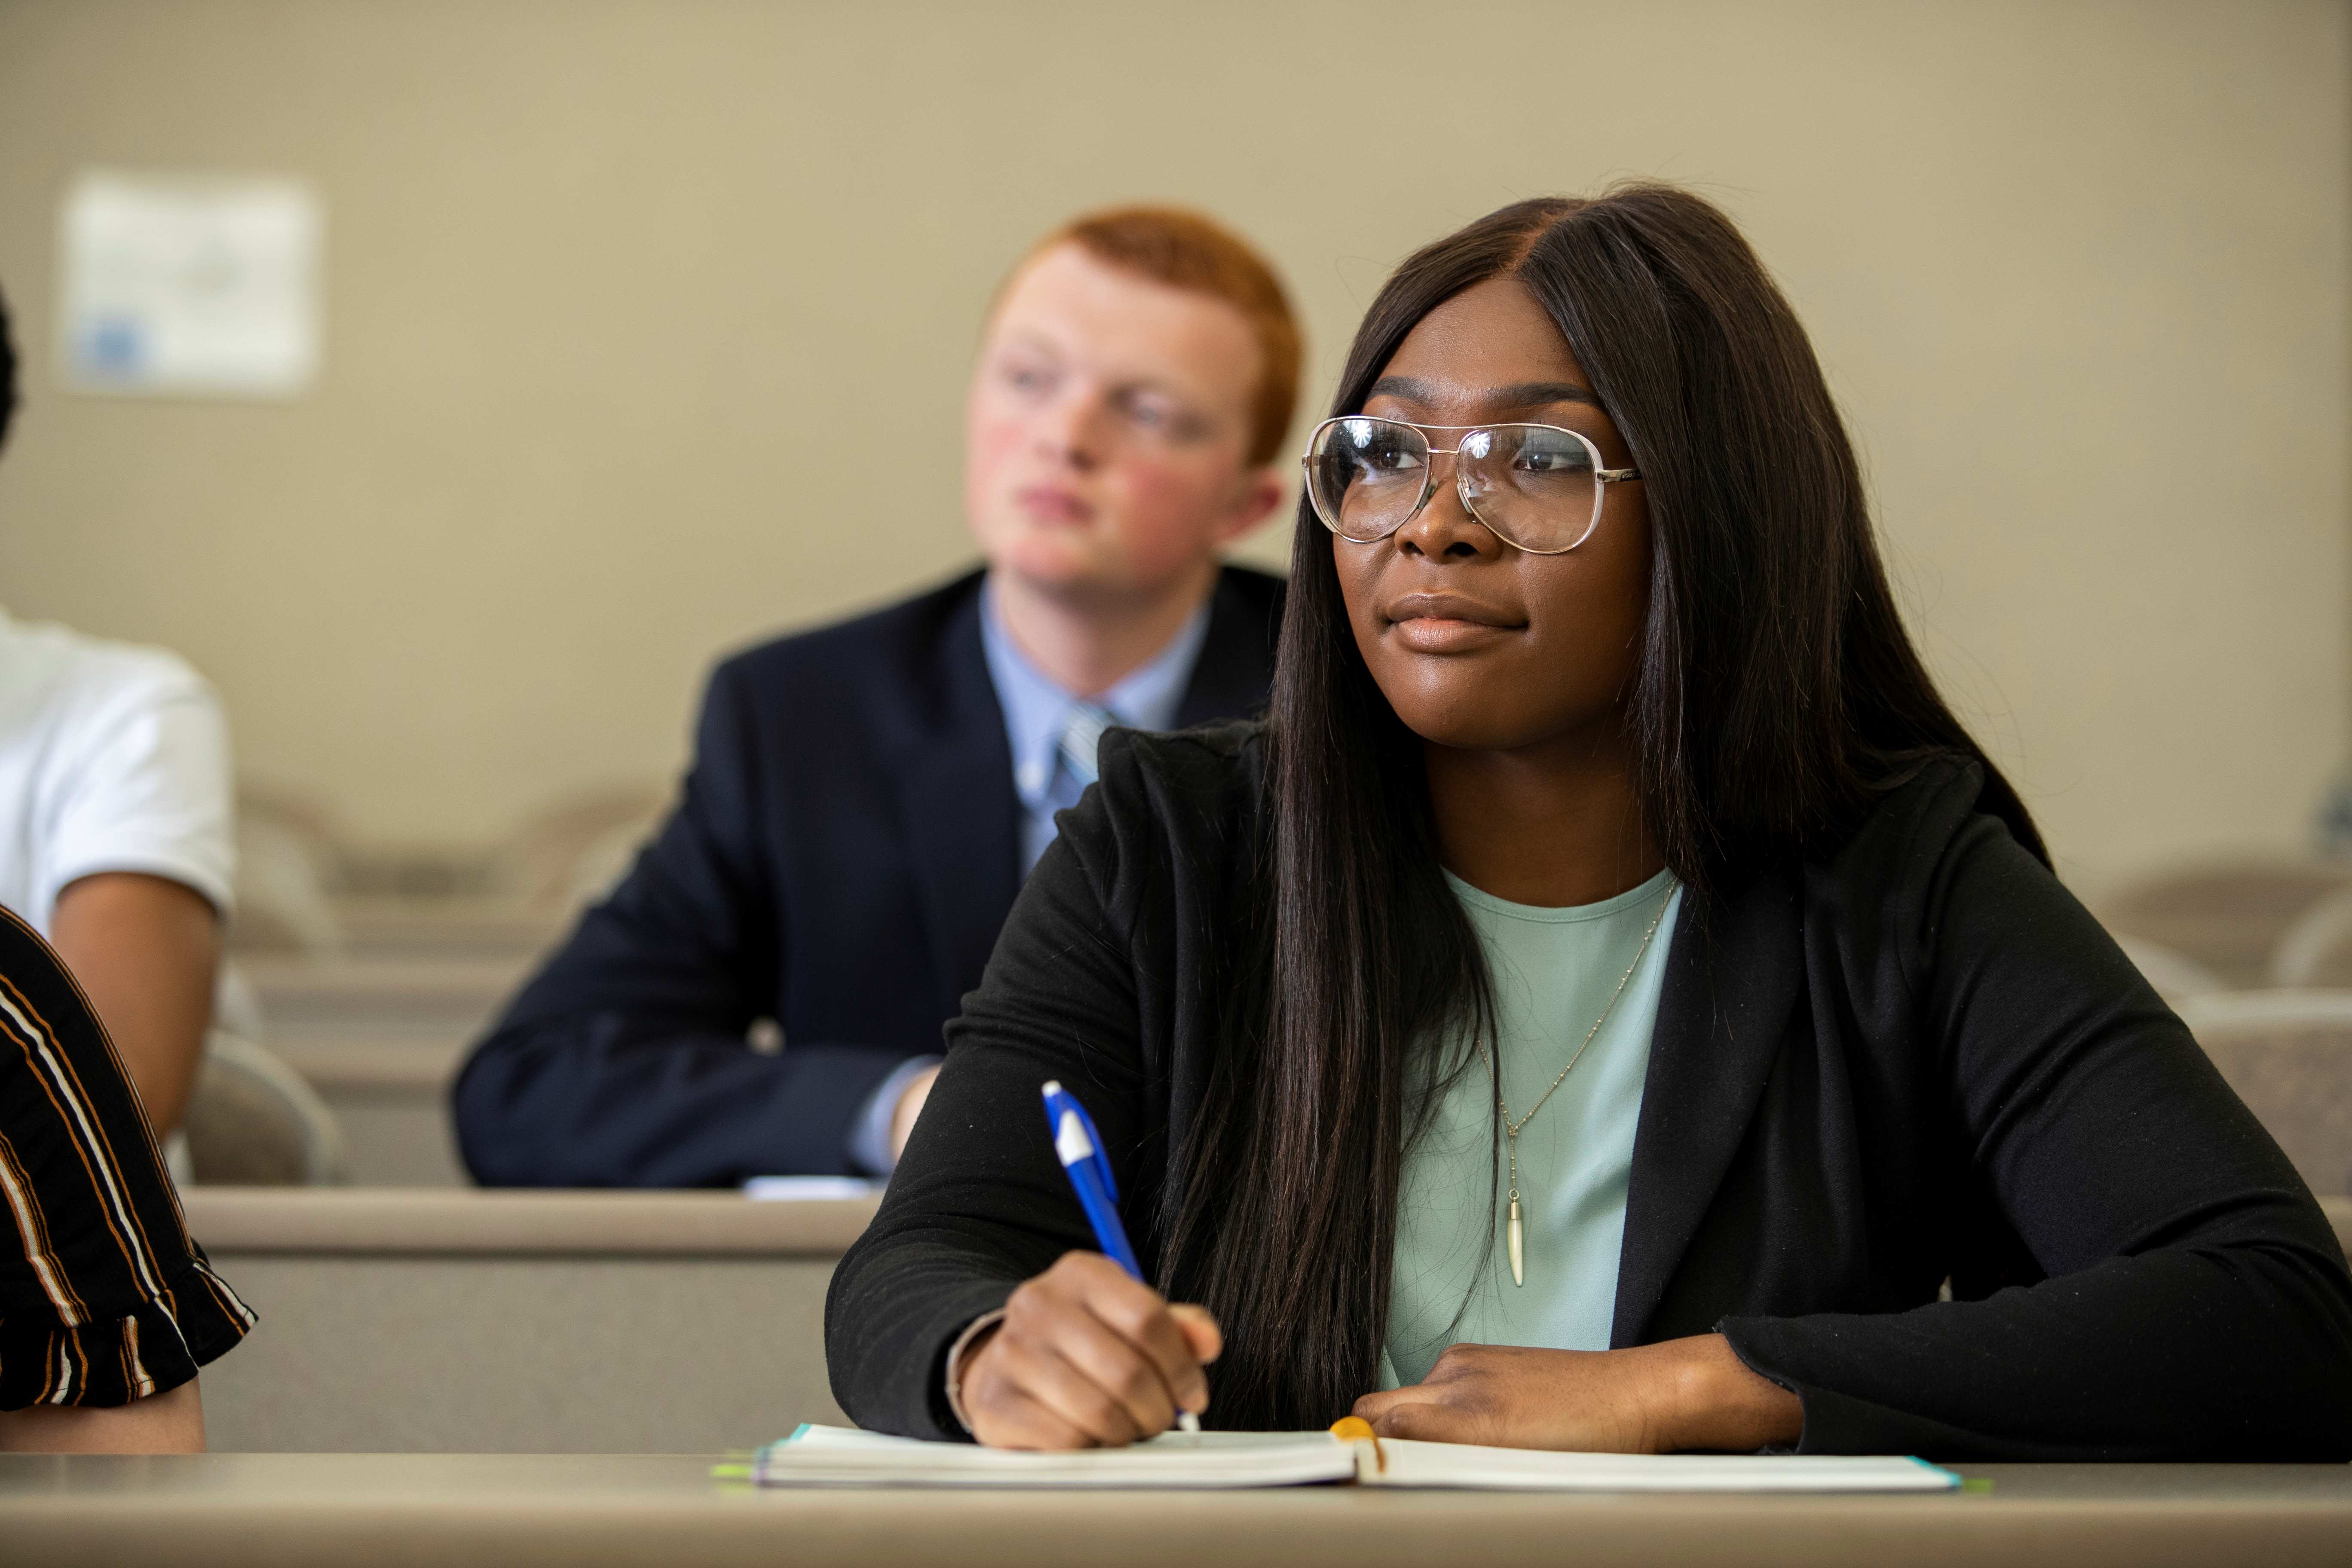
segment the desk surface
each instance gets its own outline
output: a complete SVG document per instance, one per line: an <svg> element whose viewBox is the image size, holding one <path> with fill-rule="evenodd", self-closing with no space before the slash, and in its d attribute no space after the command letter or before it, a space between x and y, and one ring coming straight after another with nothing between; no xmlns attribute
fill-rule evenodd
<svg viewBox="0 0 2352 1568"><path fill-rule="evenodd" d="M0 1456L0 1535L24 1563L152 1562L249 1568L332 1560L341 1568L395 1563L891 1563L931 1560L966 1568L1114 1562L1126 1567L1308 1562L1525 1563L1572 1555L1579 1563L2067 1563L2341 1564L2352 1544L2352 1468L2341 1466L1962 1466L1991 1491L1901 1497L1532 1495L1318 1488L1216 1494L758 1491L709 1479L710 1458L691 1456L213 1455L152 1458Z"/></svg>
<svg viewBox="0 0 2352 1568"><path fill-rule="evenodd" d="M743 1254L835 1257L861 1234L878 1205L877 1198L763 1203L726 1192L434 1188L198 1187L184 1188L182 1198L192 1235L213 1254L263 1253L577 1255L622 1256Z"/></svg>

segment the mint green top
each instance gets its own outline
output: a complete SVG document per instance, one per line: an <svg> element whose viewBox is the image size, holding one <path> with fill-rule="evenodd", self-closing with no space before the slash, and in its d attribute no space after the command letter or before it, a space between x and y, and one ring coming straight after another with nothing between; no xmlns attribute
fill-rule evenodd
<svg viewBox="0 0 2352 1568"><path fill-rule="evenodd" d="M1654 917L1659 927L1611 1014L1574 1068L1522 1131L1517 1142L1526 1285L1512 1284L1507 1242L1507 1169L1487 1065L1475 1056L1445 1090L1421 1138L1407 1152L1402 1174L1388 1333L1381 1372L1383 1388L1421 1382L1449 1343L1464 1342L1601 1351L1610 1345L1633 1142L1662 984L1681 899L1681 887L1665 872L1601 904L1550 909L1506 902L1447 877L1481 941L1496 994L1504 1098L1514 1119L1524 1118L1581 1045L1634 960Z"/></svg>

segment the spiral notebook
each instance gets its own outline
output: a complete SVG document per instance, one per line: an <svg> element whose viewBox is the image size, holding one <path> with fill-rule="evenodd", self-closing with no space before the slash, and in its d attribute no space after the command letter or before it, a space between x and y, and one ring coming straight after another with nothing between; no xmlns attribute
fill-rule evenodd
<svg viewBox="0 0 2352 1568"><path fill-rule="evenodd" d="M761 1486L1078 1489L1215 1489L1319 1484L1519 1490L1715 1492L1950 1491L1961 1484L1956 1474L1909 1457L1631 1455L1565 1453L1401 1440L1348 1441L1325 1432L1168 1434L1127 1448L1037 1454L887 1436L848 1428L803 1425L792 1436L758 1451L748 1477Z"/></svg>

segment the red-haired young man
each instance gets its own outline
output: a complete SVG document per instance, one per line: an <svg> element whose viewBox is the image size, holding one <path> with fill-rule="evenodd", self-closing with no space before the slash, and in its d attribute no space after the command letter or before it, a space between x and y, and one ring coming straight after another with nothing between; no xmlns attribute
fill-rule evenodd
<svg viewBox="0 0 2352 1568"><path fill-rule="evenodd" d="M1274 468L1297 398L1300 337L1275 273L1244 241L1200 214L1134 207L1084 217L1041 240L1003 284L991 313L967 400L965 510L984 568L878 614L763 645L724 662L712 677L680 805L626 879L583 921L470 1058L454 1093L460 1145L472 1173L488 1184L710 1186L761 1173L885 1173L895 1161L935 1070L940 1026L973 986L1022 879L1093 775L1094 743L1106 725L1162 730L1247 714L1266 699L1284 594L1280 579L1220 563L1220 551L1267 518L1283 493ZM748 1031L762 1018L782 1026L782 1048L756 1048Z"/></svg>

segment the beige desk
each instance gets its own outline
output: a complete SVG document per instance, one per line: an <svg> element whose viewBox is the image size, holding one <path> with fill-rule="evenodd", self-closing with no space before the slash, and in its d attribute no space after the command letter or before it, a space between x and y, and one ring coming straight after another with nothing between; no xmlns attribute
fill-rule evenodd
<svg viewBox="0 0 2352 1568"><path fill-rule="evenodd" d="M184 1195L193 1233L263 1320L245 1343L205 1371L203 1387L214 1448L236 1451L689 1452L750 1446L786 1433L800 1420L839 1421L824 1371L822 1307L834 1262L871 1217L872 1202L755 1204L729 1194L191 1188Z"/></svg>
<svg viewBox="0 0 2352 1568"><path fill-rule="evenodd" d="M853 1564L944 1563L960 1568L1035 1568L1058 1563L1182 1568L1263 1563L1600 1564L2342 1564L2352 1552L2352 1470L2342 1467L1966 1466L1991 1492L1901 1497L1663 1497L1373 1492L1336 1487L1229 1493L759 1492L710 1480L707 1457L215 1455L147 1459L0 1456L0 1541L9 1560L57 1568L80 1563L167 1563L180 1568L401 1564Z"/></svg>

